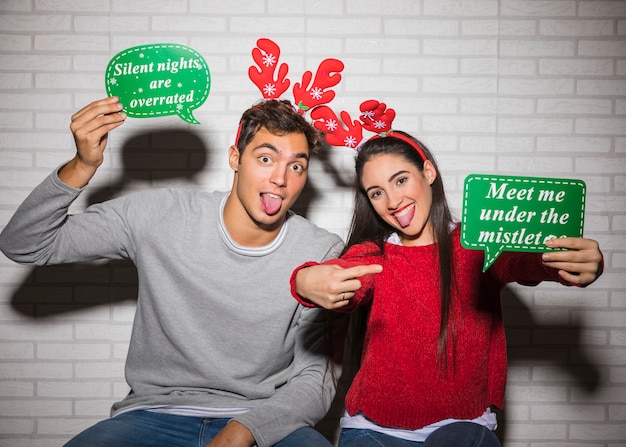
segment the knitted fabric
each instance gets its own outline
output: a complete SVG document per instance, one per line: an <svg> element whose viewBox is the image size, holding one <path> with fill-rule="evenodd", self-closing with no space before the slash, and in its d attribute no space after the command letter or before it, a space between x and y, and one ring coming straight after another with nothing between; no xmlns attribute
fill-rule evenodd
<svg viewBox="0 0 626 447"><path fill-rule="evenodd" d="M379 425L407 429L416 429L447 418L470 419L480 416L490 404L502 409L504 399L507 367L505 335L500 302L501 291L508 282L516 282L526 285L535 285L544 280L560 281L556 270L543 266L540 254L520 253L503 253L486 272L482 272L483 252L461 248L459 240L459 226L452 230L457 291L454 295L451 318L455 341L448 344L447 369L438 362L438 340L440 320L440 301L437 245L413 247L386 244L384 256L376 255L378 249L372 242L353 246L341 260L326 261L346 267L362 264L381 263L383 267L383 273L360 278L363 285L343 311L349 312L360 305L371 305L361 365L346 396L346 408L350 415L360 412ZM305 305L312 303L297 297Z"/></svg>

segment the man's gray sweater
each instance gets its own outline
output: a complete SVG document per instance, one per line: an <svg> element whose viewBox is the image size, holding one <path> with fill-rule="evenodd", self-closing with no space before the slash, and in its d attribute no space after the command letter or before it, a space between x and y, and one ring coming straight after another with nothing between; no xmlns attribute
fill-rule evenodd
<svg viewBox="0 0 626 447"><path fill-rule="evenodd" d="M223 225L221 208L227 193L210 193L180 189L148 190L92 206L82 213L68 215L68 208L81 192L63 184L54 172L29 195L0 235L0 249L12 260L24 264L45 265L102 259L132 259L138 270L139 292L136 314L126 364L126 378L132 393L113 406L112 414L138 407L166 406L223 409L227 416L235 409L250 409L234 418L251 430L259 446L270 446L298 428L317 423L328 410L334 391L327 367L323 341L325 333L324 316L319 309L305 309L291 297L289 282L293 269L306 261L319 261L337 255L342 245L339 237L317 227L298 215L290 214L281 232L271 244L263 247L242 247L233 242Z"/></svg>

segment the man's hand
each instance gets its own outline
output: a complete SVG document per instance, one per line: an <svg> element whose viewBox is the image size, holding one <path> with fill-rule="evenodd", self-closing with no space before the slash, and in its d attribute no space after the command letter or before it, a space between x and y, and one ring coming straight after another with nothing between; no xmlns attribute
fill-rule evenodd
<svg viewBox="0 0 626 447"><path fill-rule="evenodd" d="M542 258L544 264L551 267L559 270L559 275L564 279L569 282L583 286L587 286L596 280L602 273L602 255L599 249L599 245L596 240L580 238L555 238L546 242L546 245L551 248L561 248L567 250L559 251L552 251L543 253Z"/></svg>
<svg viewBox="0 0 626 447"><path fill-rule="evenodd" d="M108 132L123 124L127 116L121 111L123 107L116 96L93 102L77 112L72 117L70 127L76 144L77 152L74 158L59 171L59 179L70 186L77 188L81 188L86 185L102 163L104 158L103 154L108 138Z"/></svg>
<svg viewBox="0 0 626 447"><path fill-rule="evenodd" d="M250 447L255 445L255 440L250 431L242 424L237 421L232 420L204 447Z"/></svg>
<svg viewBox="0 0 626 447"><path fill-rule="evenodd" d="M330 264L323 264L321 265L309 266L298 271L296 275L296 292L302 297L326 309L337 309L346 306L354 295L355 291L361 288L362 284L358 278L367 275L382 272L382 266L377 264L357 266L345 269L339 266Z"/></svg>

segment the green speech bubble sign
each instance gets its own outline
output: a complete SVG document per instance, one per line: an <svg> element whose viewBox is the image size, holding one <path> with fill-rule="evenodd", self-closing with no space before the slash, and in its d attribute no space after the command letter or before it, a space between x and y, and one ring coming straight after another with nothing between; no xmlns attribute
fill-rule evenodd
<svg viewBox="0 0 626 447"><path fill-rule="evenodd" d="M106 69L105 82L108 96L118 96L126 114L131 117L142 118L177 115L186 122L200 124L193 116L192 111L202 105L208 96L210 87L210 75L208 65L202 56L190 47L178 44L161 43L128 48L112 58Z"/></svg>
<svg viewBox="0 0 626 447"><path fill-rule="evenodd" d="M503 251L526 252L544 252L550 250L545 244L547 240L559 237L581 237L583 230L586 185L582 180L472 174L466 177L464 184L461 239L461 244L468 249L484 250L485 256L483 271L487 270Z"/></svg>

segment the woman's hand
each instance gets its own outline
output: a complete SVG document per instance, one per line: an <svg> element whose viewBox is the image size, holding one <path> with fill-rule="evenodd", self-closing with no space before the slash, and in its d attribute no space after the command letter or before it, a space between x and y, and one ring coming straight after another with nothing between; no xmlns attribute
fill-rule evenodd
<svg viewBox="0 0 626 447"><path fill-rule="evenodd" d="M347 268L343 268L337 265L331 264L322 264L303 268L296 273L296 292L303 298L308 300L317 305L326 309L338 309L347 305L357 290L361 288L362 284L358 278L367 275L382 272L382 266L377 264L363 265Z"/></svg>
<svg viewBox="0 0 626 447"><path fill-rule="evenodd" d="M559 275L564 279L569 282L583 286L587 286L593 282L602 274L603 268L603 257L597 241L591 239L579 238L554 238L545 243L550 248L566 249L567 250L550 251L542 254L543 264L559 270Z"/></svg>

